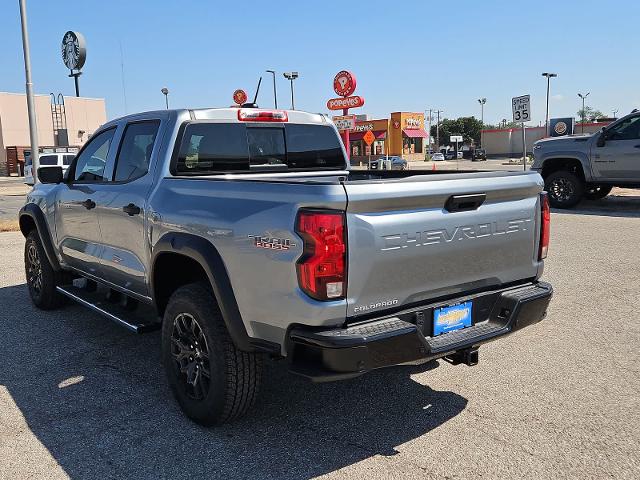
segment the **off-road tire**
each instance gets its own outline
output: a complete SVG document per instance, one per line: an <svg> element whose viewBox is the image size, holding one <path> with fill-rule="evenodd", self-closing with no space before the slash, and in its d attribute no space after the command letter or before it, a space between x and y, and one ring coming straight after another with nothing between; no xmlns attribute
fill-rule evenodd
<svg viewBox="0 0 640 480"><path fill-rule="evenodd" d="M209 285L202 282L185 285L176 290L170 298L163 317L162 338L162 359L168 382L177 401L184 413L195 422L206 426L223 424L238 418L245 414L254 404L261 384L263 358L261 354L244 352L237 349L228 333L219 308ZM191 319L195 320L195 349L186 345L179 333L184 331L184 322L192 324ZM198 390L195 383L189 383L190 367L182 365L181 361L187 361L187 365L199 364L200 372ZM204 372L208 365L209 379L206 386ZM193 352L193 356L185 357L183 348ZM177 323L181 324L180 328L175 327ZM202 339L198 345L197 338ZM204 354L205 349L207 361Z"/></svg>
<svg viewBox="0 0 640 480"><path fill-rule="evenodd" d="M604 185L588 185L585 190L583 195L585 199L592 200L598 200L606 197L611 191L613 187Z"/></svg>
<svg viewBox="0 0 640 480"><path fill-rule="evenodd" d="M557 208L571 208L579 203L583 196L585 186L583 181L571 172L565 170L561 170L551 173L545 180L545 189L548 193L551 206Z"/></svg>
<svg viewBox="0 0 640 480"><path fill-rule="evenodd" d="M33 303L38 308L44 310L49 310L57 308L61 306L65 303L65 297L55 289L61 282L63 275L54 271L47 257L38 232L34 229L27 236L25 243L24 259L25 265L25 272L29 293Z"/></svg>

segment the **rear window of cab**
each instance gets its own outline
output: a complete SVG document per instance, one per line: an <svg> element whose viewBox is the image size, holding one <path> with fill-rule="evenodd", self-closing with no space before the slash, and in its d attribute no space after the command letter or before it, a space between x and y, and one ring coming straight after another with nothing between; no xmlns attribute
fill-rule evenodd
<svg viewBox="0 0 640 480"><path fill-rule="evenodd" d="M179 149L173 163L172 173L179 175L202 175L222 173L249 173L271 171L342 170L346 165L340 139L333 128L327 125L290 124L247 125L242 123L228 123L198 122L186 124L183 128Z"/></svg>

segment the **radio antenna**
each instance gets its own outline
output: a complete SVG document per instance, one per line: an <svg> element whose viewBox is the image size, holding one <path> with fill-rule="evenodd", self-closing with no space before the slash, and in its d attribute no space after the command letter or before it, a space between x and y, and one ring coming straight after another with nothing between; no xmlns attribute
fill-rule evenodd
<svg viewBox="0 0 640 480"><path fill-rule="evenodd" d="M260 76L256 90L253 102L254 105L256 105L256 103L260 87L262 79L262 76Z"/></svg>

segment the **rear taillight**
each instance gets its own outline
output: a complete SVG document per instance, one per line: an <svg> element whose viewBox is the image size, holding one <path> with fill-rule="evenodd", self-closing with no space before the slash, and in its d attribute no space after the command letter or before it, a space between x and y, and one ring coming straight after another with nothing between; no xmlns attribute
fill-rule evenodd
<svg viewBox="0 0 640 480"><path fill-rule="evenodd" d="M318 300L332 300L344 298L346 291L346 261L345 218L343 212L307 210L301 210L298 214L296 225L296 231L304 241L304 247L303 254L297 263L297 271L300 288L309 296Z"/></svg>
<svg viewBox="0 0 640 480"><path fill-rule="evenodd" d="M288 122L288 116L286 111L278 110L268 110L246 109L239 109L237 114L238 120L243 121L268 122Z"/></svg>
<svg viewBox="0 0 640 480"><path fill-rule="evenodd" d="M540 242L538 259L541 260L547 257L550 238L550 207L547 193L543 191L540 195L541 213L541 219Z"/></svg>

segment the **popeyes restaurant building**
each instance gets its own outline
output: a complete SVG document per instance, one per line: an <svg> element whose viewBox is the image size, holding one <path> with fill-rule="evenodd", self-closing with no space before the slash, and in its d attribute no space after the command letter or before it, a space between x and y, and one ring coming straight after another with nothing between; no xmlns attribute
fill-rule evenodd
<svg viewBox="0 0 640 480"><path fill-rule="evenodd" d="M350 147L351 162L355 164L366 163L370 158L376 158L387 155L400 156L408 161L424 161L428 135L424 128L424 113L395 112L387 119L356 121L355 128L350 134ZM363 139L367 131L371 131L376 138L370 146Z"/></svg>

